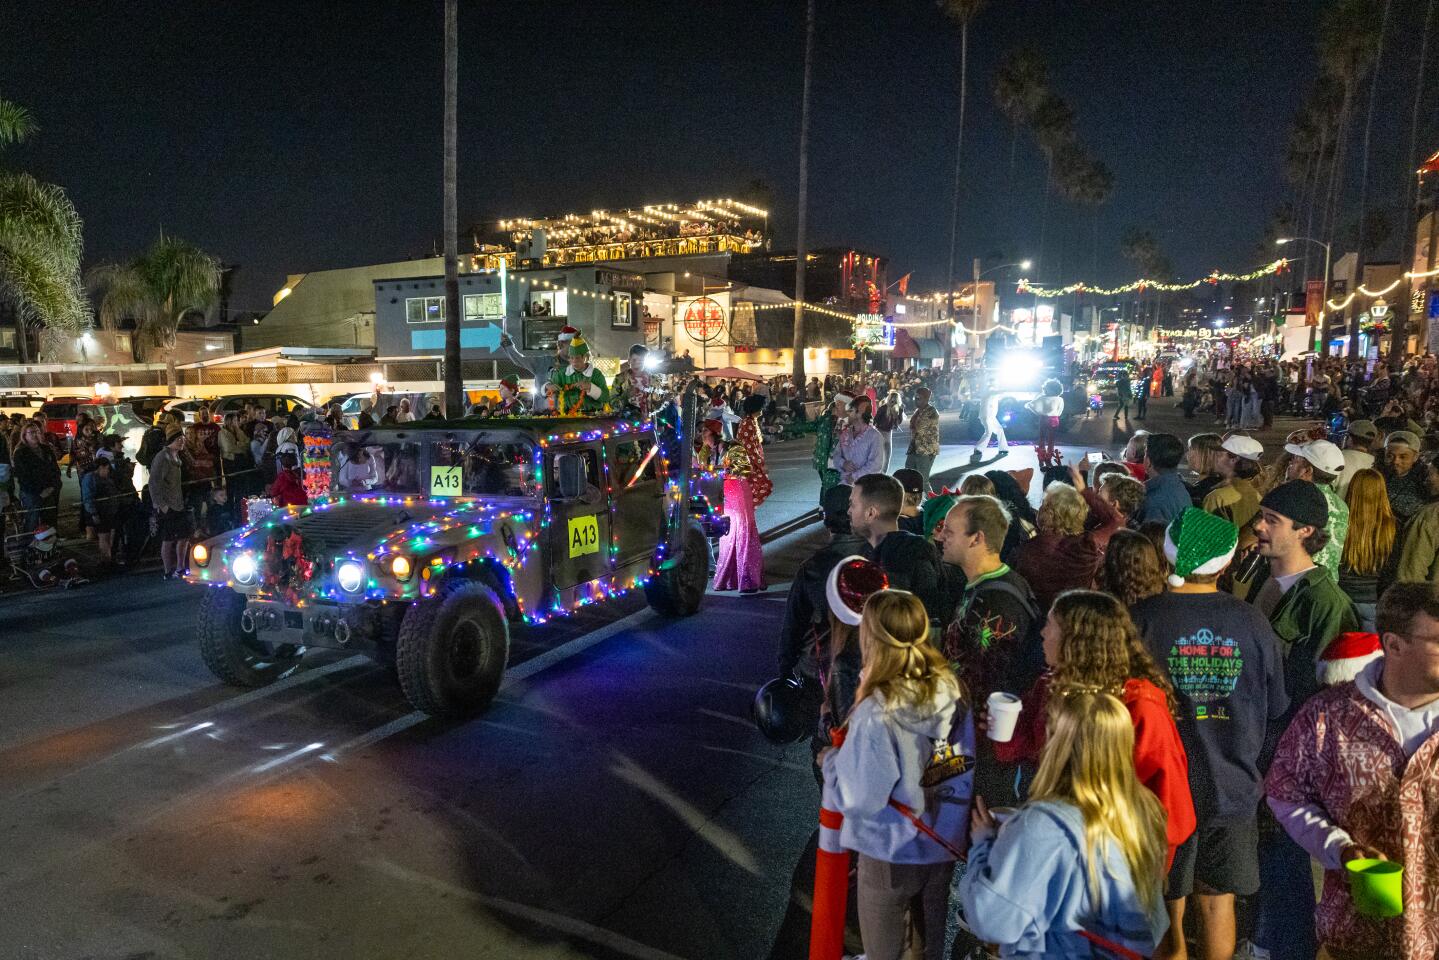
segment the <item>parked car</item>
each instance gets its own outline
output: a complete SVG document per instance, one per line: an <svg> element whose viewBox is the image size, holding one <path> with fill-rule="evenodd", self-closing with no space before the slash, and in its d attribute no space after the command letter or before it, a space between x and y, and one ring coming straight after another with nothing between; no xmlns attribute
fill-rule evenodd
<svg viewBox="0 0 1439 960"><path fill-rule="evenodd" d="M17 392L10 393L0 393L0 417L8 417L13 414L19 414L27 418L32 417L42 406L44 402L44 397L37 393Z"/></svg>
<svg viewBox="0 0 1439 960"><path fill-rule="evenodd" d="M46 416L45 431L63 439L62 448L67 451L76 434L78 418L81 413L86 413L99 424L101 434L117 434L123 438L123 448L127 456L135 458L148 424L137 417L127 401L91 398L56 398L45 402L40 409Z"/></svg>
<svg viewBox="0 0 1439 960"><path fill-rule="evenodd" d="M698 611L708 585L709 539L728 529L728 519L709 505L719 503L717 481L693 470L690 442L696 406L692 395L669 427L605 418L515 418L475 427L475 421L424 421L336 434L329 451L337 466L366 450L363 471L332 468L332 496L320 504L276 510L249 526L194 545L187 582L204 586L196 634L202 658L217 678L237 686L258 686L292 673L308 647L361 652L395 666L400 685L413 707L432 715L463 718L484 709L500 686L509 654L511 626L536 625L638 588L663 616L685 616Z"/></svg>
<svg viewBox="0 0 1439 960"><path fill-rule="evenodd" d="M201 405L208 405L214 418L219 419L229 412L239 412L246 403L264 405L268 416L295 414L302 415L311 410L312 406L309 402L293 395L277 394L245 394L178 400L166 405L165 410L180 411L186 423L193 422L196 412Z"/></svg>
<svg viewBox="0 0 1439 960"><path fill-rule="evenodd" d="M138 396L125 398L121 401L130 405L136 417L148 424L153 424L155 415L175 401L182 399L173 395L165 395L161 396Z"/></svg>

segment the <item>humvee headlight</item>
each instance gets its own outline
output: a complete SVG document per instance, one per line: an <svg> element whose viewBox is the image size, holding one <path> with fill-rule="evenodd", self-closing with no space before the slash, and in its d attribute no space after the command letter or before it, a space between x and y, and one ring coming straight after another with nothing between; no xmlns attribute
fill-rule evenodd
<svg viewBox="0 0 1439 960"><path fill-rule="evenodd" d="M412 564L408 557L401 555L395 557L391 564L391 572L394 577L399 580L404 581L408 580L412 574L413 570Z"/></svg>
<svg viewBox="0 0 1439 960"><path fill-rule="evenodd" d="M209 550L205 544L201 543L195 545L192 551L192 557L196 564L201 567L207 567L209 559Z"/></svg>
<svg viewBox="0 0 1439 960"><path fill-rule="evenodd" d="M336 579L342 590L351 593L358 592L363 585L365 576L365 569L363 564L357 561L350 560L341 563L336 569Z"/></svg>
<svg viewBox="0 0 1439 960"><path fill-rule="evenodd" d="M231 561L230 566L231 574L236 581L242 584L249 584L254 580L257 570L257 564L253 554L246 552L238 555Z"/></svg>

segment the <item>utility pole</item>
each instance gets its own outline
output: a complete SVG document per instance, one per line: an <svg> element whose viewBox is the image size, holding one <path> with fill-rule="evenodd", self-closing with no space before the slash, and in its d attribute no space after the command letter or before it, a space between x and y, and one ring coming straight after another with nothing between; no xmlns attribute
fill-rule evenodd
<svg viewBox="0 0 1439 960"><path fill-rule="evenodd" d="M795 388L802 391L806 384L804 311L807 256L808 161L811 89L816 13L816 0L808 0L806 7L806 30L799 157L795 295L792 346L792 376Z"/></svg>
<svg viewBox="0 0 1439 960"><path fill-rule="evenodd" d="M457 0L445 0L444 40L445 44L444 97L444 205L445 309L444 377L445 412L447 417L456 418L464 414L462 368L460 338L461 318L458 278L457 193Z"/></svg>

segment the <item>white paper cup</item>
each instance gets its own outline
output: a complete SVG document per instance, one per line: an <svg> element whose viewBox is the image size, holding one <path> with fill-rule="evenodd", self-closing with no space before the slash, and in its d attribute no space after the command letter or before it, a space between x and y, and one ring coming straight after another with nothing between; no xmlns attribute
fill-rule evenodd
<svg viewBox="0 0 1439 960"><path fill-rule="evenodd" d="M1001 691L996 691L989 696L987 703L988 712L987 730L989 739L996 742L1007 742L1012 739L1016 724L1022 708L1022 703L1019 698Z"/></svg>

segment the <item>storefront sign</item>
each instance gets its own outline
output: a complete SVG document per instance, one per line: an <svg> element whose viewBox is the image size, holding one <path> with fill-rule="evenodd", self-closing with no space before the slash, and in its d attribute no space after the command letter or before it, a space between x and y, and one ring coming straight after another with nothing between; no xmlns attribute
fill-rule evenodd
<svg viewBox="0 0 1439 960"><path fill-rule="evenodd" d="M596 270L596 284L602 287L609 287L615 290L625 290L639 293L643 288L643 279L642 275L610 270Z"/></svg>
<svg viewBox="0 0 1439 960"><path fill-rule="evenodd" d="M723 330L725 325L725 317L723 308L719 303L708 297L703 297L690 302L686 307L683 316L683 326L688 336L697 342L706 343L715 340Z"/></svg>

